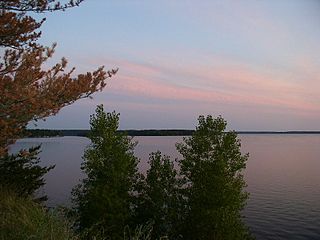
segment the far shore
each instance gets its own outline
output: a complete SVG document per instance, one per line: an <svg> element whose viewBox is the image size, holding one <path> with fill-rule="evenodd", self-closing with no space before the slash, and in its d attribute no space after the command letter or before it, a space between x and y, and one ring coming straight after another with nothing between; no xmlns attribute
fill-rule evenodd
<svg viewBox="0 0 320 240"><path fill-rule="evenodd" d="M76 129L28 129L27 132L26 137L48 137L79 136L84 137L88 136L90 130ZM179 129L155 129L139 130L135 130L129 129L131 130L120 130L119 133L124 133L130 136L191 136L195 130ZM320 131L298 131L293 131L236 131L236 133L241 135L248 134L260 134L258 135L265 134L320 134Z"/></svg>

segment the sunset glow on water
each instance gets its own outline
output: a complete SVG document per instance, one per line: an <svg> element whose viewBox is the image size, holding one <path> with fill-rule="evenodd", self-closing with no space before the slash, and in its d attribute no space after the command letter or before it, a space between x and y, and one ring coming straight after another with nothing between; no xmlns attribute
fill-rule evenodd
<svg viewBox="0 0 320 240"><path fill-rule="evenodd" d="M317 171L320 167L320 135L240 135L242 142L242 151L250 153L245 176L248 185L247 190L250 194L247 206L243 212L249 227L257 239L298 239L319 239L320 235L320 176ZM41 163L46 165L51 164L57 165L46 177L47 183L44 189L49 198L48 205L53 206L70 203L70 191L84 175L80 172L81 157L85 148L89 143L88 138L75 137L23 139L14 146L12 150L37 144L42 143ZM137 156L141 158L140 169L144 173L148 167L147 160L150 152L159 150L173 158L178 158L179 156L174 147L176 142L181 141L182 137L135 137L139 142L135 152Z"/></svg>

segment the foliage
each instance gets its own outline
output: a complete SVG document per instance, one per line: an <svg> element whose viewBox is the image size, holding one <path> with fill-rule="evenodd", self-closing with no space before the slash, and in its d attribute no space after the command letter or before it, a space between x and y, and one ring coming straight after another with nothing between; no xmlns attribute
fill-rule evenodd
<svg viewBox="0 0 320 240"><path fill-rule="evenodd" d="M22 150L17 154L7 155L0 157L0 186L5 187L9 189L14 190L18 197L35 197L36 190L45 184L43 177L44 174L51 170L55 166L46 167L42 167L38 165L39 161L38 155L40 146L26 150ZM35 199L39 201L43 201L47 199L47 196L42 196Z"/></svg>
<svg viewBox="0 0 320 240"><path fill-rule="evenodd" d="M177 172L174 168L174 164L167 155L162 156L161 152L157 151L150 154L149 160L150 168L147 172L147 175L143 185L139 196L138 219L143 223L150 221L154 222L153 223L152 239L158 239L164 236L168 237L171 239L176 238L178 234L179 222L181 222L181 206L184 204L179 191L180 184L177 176Z"/></svg>
<svg viewBox="0 0 320 240"><path fill-rule="evenodd" d="M70 229L70 224L57 212L47 211L42 207L33 201L27 198L18 197L16 194L3 188L0 188L0 239L7 239L24 240L28 239L37 240L47 240L51 239L60 240L73 240L77 239Z"/></svg>
<svg viewBox="0 0 320 240"><path fill-rule="evenodd" d="M129 224L133 208L130 204L133 202L135 187L139 177L137 170L138 159L134 156L133 151L136 144L131 138L117 132L119 125L119 115L114 112L110 113L105 113L102 105L98 105L95 114L91 116L90 120L91 130L89 136L92 143L85 151L82 167L87 176L77 188L73 192L75 207L75 214L78 216L77 223L79 229L83 234L84 239L92 239L97 236L105 238L118 239L122 239L125 226Z"/></svg>
<svg viewBox="0 0 320 240"><path fill-rule="evenodd" d="M42 69L43 64L54 54L55 44L51 47L45 47L37 43L42 33L38 30L46 19L37 22L28 12L38 12L62 10L71 7L78 6L82 0L70 1L64 4L54 0L8 0L0 2L0 44L2 56L0 62L0 127L1 131L0 138L0 156L7 154L7 150L8 145L14 143L16 139L22 136L23 131L28 123L33 120L38 120L56 114L61 108L70 104L79 99L89 97L95 92L104 88L105 84L105 79L114 75L117 70L113 70L105 72L102 66L95 71L74 76L74 68L66 72L67 62L66 58L62 58L60 62L47 70Z"/></svg>
<svg viewBox="0 0 320 240"><path fill-rule="evenodd" d="M173 162L159 151L150 154L149 161L150 167L144 179L137 172L137 165L138 161L133 154L135 144L130 139L118 131L119 119L119 114L114 113L105 113L101 104L90 119L91 129L89 136L92 142L91 146L86 150L82 167L88 177L74 191L75 212L78 217L77 222L80 231L84 239L94 238L99 239L122 239L123 230L125 239L137 239L137 235L149 239L226 239L252 239L251 235L242 220L241 212L249 195L244 190L246 185L241 172L245 167L249 155L242 155L240 151L240 143L235 132L225 132L226 122L220 117L213 120L212 116L199 116L199 125L192 136L184 139L183 143L177 144L177 148L183 158L179 162L180 174L175 170ZM146 223L152 224L148 231L145 231ZM136 229L132 233L129 229Z"/></svg>
<svg viewBox="0 0 320 240"><path fill-rule="evenodd" d="M231 239L250 239L250 235L247 228L244 226L240 212L245 205L248 194L243 190L246 185L241 172L245 167L249 155L242 155L240 151L240 143L235 132L225 132L227 123L223 118L219 117L214 119L210 115L205 118L203 115L198 118L199 124L191 137L185 138L183 143L177 144L177 149L183 157L180 162L181 174L184 180L185 194L187 201L188 210L184 225L183 235L185 239L222 239L226 240Z"/></svg>
<svg viewBox="0 0 320 240"><path fill-rule="evenodd" d="M128 226L125 228L123 240L151 240L152 238L151 239L153 229L152 224L153 226L152 222L148 222L147 224L143 225L138 225L132 232Z"/></svg>

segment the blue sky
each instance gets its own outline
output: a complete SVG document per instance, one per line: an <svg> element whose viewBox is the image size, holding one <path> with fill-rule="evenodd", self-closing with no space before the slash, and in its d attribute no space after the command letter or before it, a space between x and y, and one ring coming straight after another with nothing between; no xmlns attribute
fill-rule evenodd
<svg viewBox="0 0 320 240"><path fill-rule="evenodd" d="M221 115L228 121L230 129L242 130L319 130L320 108L320 43L320 2L316 0L214 1L118 1L87 0L77 8L66 11L46 14L47 21L43 25L41 43L47 45L58 42L57 50L51 64L65 56L69 61L69 67L75 66L78 73L91 71L102 65L108 69L119 67L119 71L115 78L109 80L106 89L95 94L93 100L85 99L65 108L56 116L38 124L42 128L88 128L89 115L93 113L96 105L103 103L107 110L121 112L121 129L195 128L197 116L201 114Z"/></svg>

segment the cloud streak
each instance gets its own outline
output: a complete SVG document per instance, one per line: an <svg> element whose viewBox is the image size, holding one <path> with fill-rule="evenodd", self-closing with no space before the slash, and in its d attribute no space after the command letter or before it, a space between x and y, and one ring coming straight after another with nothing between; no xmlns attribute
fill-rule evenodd
<svg viewBox="0 0 320 240"><path fill-rule="evenodd" d="M262 129L269 125L271 129L285 129L289 122L297 129L318 129L320 114L320 63L318 55L320 48L319 42L320 34L318 23L319 17L317 4L310 1L289 0L277 1L259 1L249 0L244 3L233 1L214 1L204 0L196 4L191 1L163 1L156 5L146 1L123 3L111 0L108 4L104 1L94 1L89 3L90 11L96 13L90 18L84 17L87 13L85 9L73 11L69 20L51 14L46 23L47 28L54 40L64 46L62 54L69 57L71 65L79 66L78 72L90 71L101 65L105 65L107 69L119 67L118 75L109 81L105 91L94 96L95 101L81 102L85 112L95 104L104 103L122 111L144 127L148 124L146 120L138 120L137 112L145 117L150 111L155 119L174 115L178 125L187 118L196 119L196 114L220 114L228 116L240 126L255 126ZM67 37L61 33L61 22L64 26L63 32ZM80 110L73 115L80 114Z"/></svg>
<svg viewBox="0 0 320 240"><path fill-rule="evenodd" d="M315 103L317 101L308 101L304 97L308 92L304 86L295 82L290 82L290 79L286 79L263 72L258 72L243 64L226 64L223 66L213 66L211 67L198 65L197 67L189 66L180 67L168 63L163 66L161 64L155 65L137 63L125 61L118 61L120 69L117 79L110 82L108 91L129 96L141 96L159 99L165 99L175 101L192 101L200 103L207 103L222 104L238 106L244 106L269 107L307 112L313 112L319 110L319 105Z"/></svg>

